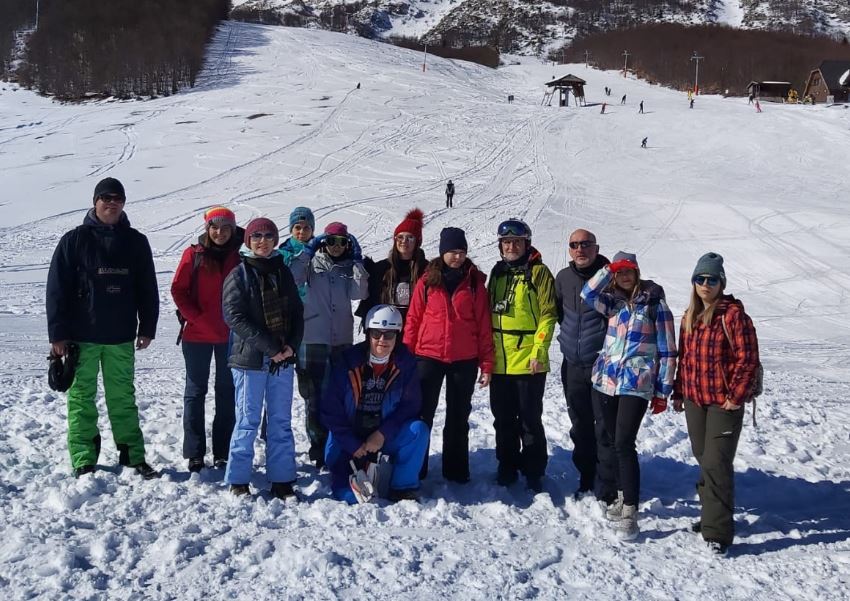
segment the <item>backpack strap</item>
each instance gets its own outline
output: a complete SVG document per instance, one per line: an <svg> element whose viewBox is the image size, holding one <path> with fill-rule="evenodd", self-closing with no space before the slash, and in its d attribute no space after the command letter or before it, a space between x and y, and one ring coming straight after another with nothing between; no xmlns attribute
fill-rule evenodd
<svg viewBox="0 0 850 601"><path fill-rule="evenodd" d="M731 337L728 330L725 319L725 312L721 317L721 322L723 330L729 344L730 348L734 351ZM753 427L757 427L756 414L756 398L757 397L753 396L750 401L753 409L752 418ZM728 389L729 388L728 384L725 374L721 368L721 373Z"/></svg>

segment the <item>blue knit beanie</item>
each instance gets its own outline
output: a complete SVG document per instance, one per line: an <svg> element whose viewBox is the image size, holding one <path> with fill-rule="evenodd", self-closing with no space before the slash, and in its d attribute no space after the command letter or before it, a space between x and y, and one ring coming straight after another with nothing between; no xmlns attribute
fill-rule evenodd
<svg viewBox="0 0 850 601"><path fill-rule="evenodd" d="M289 229L291 233L293 227L298 223L304 221L315 231L315 219L312 212L309 208L300 206L293 209L289 217Z"/></svg>

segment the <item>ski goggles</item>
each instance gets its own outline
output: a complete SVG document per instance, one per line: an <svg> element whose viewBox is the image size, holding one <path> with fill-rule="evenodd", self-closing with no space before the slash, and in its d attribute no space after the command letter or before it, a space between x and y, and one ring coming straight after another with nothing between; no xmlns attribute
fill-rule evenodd
<svg viewBox="0 0 850 601"><path fill-rule="evenodd" d="M325 237L325 244L328 246L335 246L344 247L348 245L349 241L346 236L333 235Z"/></svg>
<svg viewBox="0 0 850 601"><path fill-rule="evenodd" d="M370 337L374 340L385 339L383 340L391 341L396 339L398 332L394 330L382 330L370 329L369 332Z"/></svg>
<svg viewBox="0 0 850 601"><path fill-rule="evenodd" d="M719 278L712 276L701 276L696 276L692 279L692 283L696 285L702 285L715 286L721 282Z"/></svg>
<svg viewBox="0 0 850 601"><path fill-rule="evenodd" d="M569 242L569 247L574 250L580 248L584 249L592 247L596 245L596 241L584 240L579 241L573 241Z"/></svg>
<svg viewBox="0 0 850 601"><path fill-rule="evenodd" d="M528 233L526 227L522 224L518 222L509 221L507 222L501 223L496 234L500 237L506 237L510 236L522 238L528 238Z"/></svg>

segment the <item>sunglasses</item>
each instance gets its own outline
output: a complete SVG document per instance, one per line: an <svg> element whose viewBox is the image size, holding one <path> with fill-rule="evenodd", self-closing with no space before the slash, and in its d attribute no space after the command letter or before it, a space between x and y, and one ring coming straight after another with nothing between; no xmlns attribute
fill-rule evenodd
<svg viewBox="0 0 850 601"><path fill-rule="evenodd" d="M337 246L344 247L348 245L349 241L346 236L327 236L325 239L325 244L328 246Z"/></svg>
<svg viewBox="0 0 850 601"><path fill-rule="evenodd" d="M263 239L267 240L272 241L276 238L276 234L272 232L253 232L250 236L251 240L258 241Z"/></svg>
<svg viewBox="0 0 850 601"><path fill-rule="evenodd" d="M412 235L406 234L401 234L396 236L395 235L395 240L399 242L414 242L416 241L416 237Z"/></svg>
<svg viewBox="0 0 850 601"><path fill-rule="evenodd" d="M720 282L719 278L711 276L697 276L692 279L693 284L700 285L716 286Z"/></svg>
<svg viewBox="0 0 850 601"><path fill-rule="evenodd" d="M595 246L597 242L586 240L579 241L573 241L569 242L569 247L574 250L580 248L589 248Z"/></svg>
<svg viewBox="0 0 850 601"><path fill-rule="evenodd" d="M125 198L119 194L111 193L104 194L98 195L98 199L105 203L110 203L110 202L122 204L125 202Z"/></svg>
<svg viewBox="0 0 850 601"><path fill-rule="evenodd" d="M393 330L380 330L371 329L369 332L370 337L374 340L384 339L389 341L396 340L397 332Z"/></svg>

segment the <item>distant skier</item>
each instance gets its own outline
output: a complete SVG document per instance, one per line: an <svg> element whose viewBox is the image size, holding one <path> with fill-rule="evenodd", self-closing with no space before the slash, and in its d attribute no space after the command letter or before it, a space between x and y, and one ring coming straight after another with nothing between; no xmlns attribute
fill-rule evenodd
<svg viewBox="0 0 850 601"><path fill-rule="evenodd" d="M752 105L753 104L754 104L755 97L754 94L750 94L748 98L748 104Z"/></svg>
<svg viewBox="0 0 850 601"><path fill-rule="evenodd" d="M647 146L648 137L644 137L642 140L641 144L641 148L645 149Z"/></svg>
<svg viewBox="0 0 850 601"><path fill-rule="evenodd" d="M644 103L642 100L639 105L639 114L644 114Z"/></svg>
<svg viewBox="0 0 850 601"><path fill-rule="evenodd" d="M453 208L453 198L455 191L455 187L452 181L450 179L447 184L445 194L446 192L446 208Z"/></svg>
<svg viewBox="0 0 850 601"><path fill-rule="evenodd" d="M762 111L759 100L757 98L755 101L755 108L757 113L761 113Z"/></svg>
<svg viewBox="0 0 850 601"><path fill-rule="evenodd" d="M694 98L692 98L690 99L689 108L692 109L694 108Z"/></svg>
<svg viewBox="0 0 850 601"><path fill-rule="evenodd" d="M361 87L361 85L359 81L356 86L356 90L357 89L359 90Z"/></svg>
<svg viewBox="0 0 850 601"><path fill-rule="evenodd" d="M626 94L624 94L621 99L621 105L625 105L626 103Z"/></svg>
<svg viewBox="0 0 850 601"><path fill-rule="evenodd" d="M607 103L603 102L602 105L601 110L601 114L605 114L606 109L607 105Z"/></svg>

